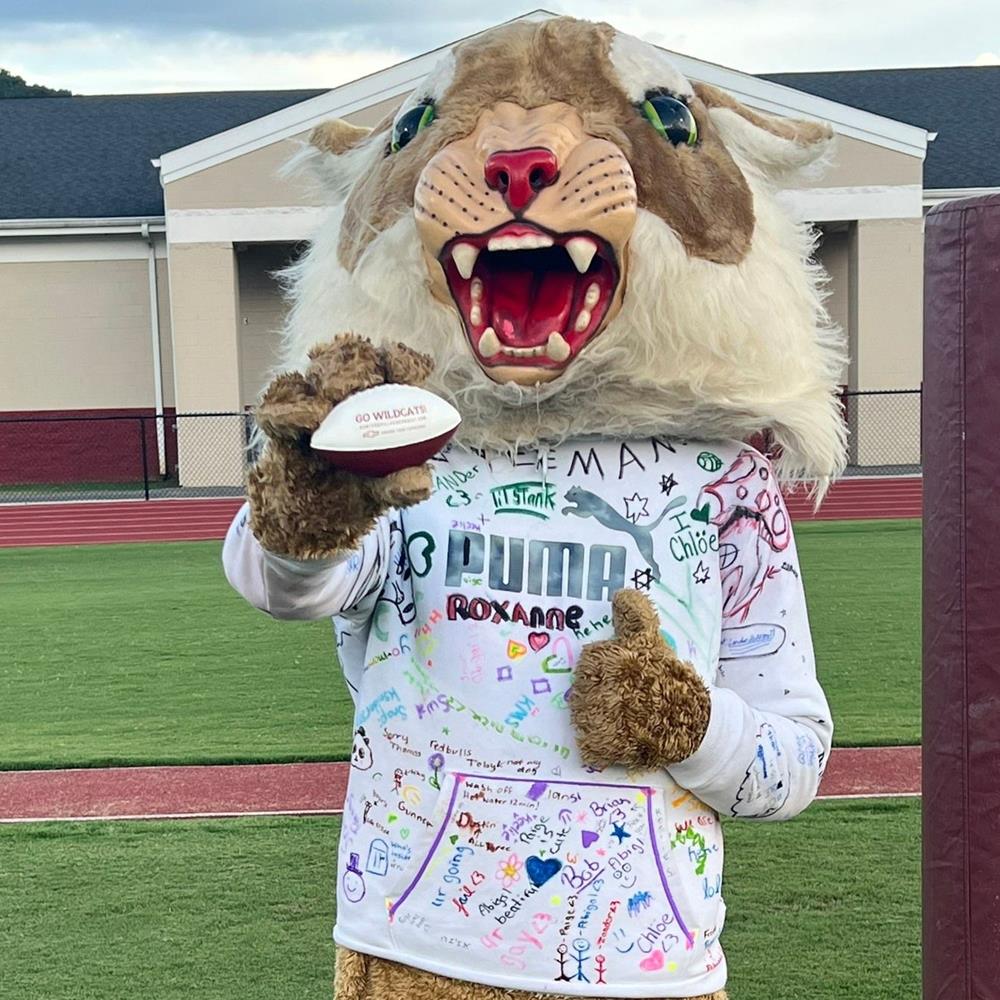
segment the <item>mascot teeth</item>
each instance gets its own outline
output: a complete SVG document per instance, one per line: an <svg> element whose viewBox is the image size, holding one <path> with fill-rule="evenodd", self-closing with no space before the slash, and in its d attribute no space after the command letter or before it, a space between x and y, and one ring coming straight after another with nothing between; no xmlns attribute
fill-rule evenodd
<svg viewBox="0 0 1000 1000"><path fill-rule="evenodd" d="M541 233L516 236L512 235L493 237L488 241L487 250L494 251L534 250L552 246L554 241L551 237Z"/></svg>
<svg viewBox="0 0 1000 1000"><path fill-rule="evenodd" d="M486 370L497 368L505 379L513 369L523 371L526 379L556 377L602 330L621 278L614 246L596 235L547 231L534 223L512 219L485 233L461 233L442 249L439 258L449 290L464 320L465 330L477 358Z"/></svg>
<svg viewBox="0 0 1000 1000"><path fill-rule="evenodd" d="M559 332L553 331L549 336L546 346L546 352L549 358L560 363L566 361L572 352L569 345Z"/></svg>
<svg viewBox="0 0 1000 1000"><path fill-rule="evenodd" d="M490 358L501 352L501 344L493 327L488 327L483 333L479 341L478 348L480 354L485 358Z"/></svg>
<svg viewBox="0 0 1000 1000"><path fill-rule="evenodd" d="M566 249L579 273L586 273L597 251L597 246L594 241L585 237L574 237L566 242Z"/></svg>
<svg viewBox="0 0 1000 1000"><path fill-rule="evenodd" d="M479 254L479 248L469 243L462 242L455 245L452 251L452 257L459 272L464 280L470 280Z"/></svg>

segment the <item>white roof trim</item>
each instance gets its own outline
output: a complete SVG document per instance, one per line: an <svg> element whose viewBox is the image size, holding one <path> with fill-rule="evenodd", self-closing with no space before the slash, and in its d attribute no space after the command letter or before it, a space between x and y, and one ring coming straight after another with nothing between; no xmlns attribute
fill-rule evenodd
<svg viewBox="0 0 1000 1000"><path fill-rule="evenodd" d="M149 247L145 239L136 238L136 234L94 237L92 233L63 231L56 235L44 235L31 239L7 239L8 233L0 232L0 264L9 265L22 263L96 261L120 261L124 260L147 261L149 257ZM167 243L162 233L153 240L156 259L167 259Z"/></svg>
<svg viewBox="0 0 1000 1000"><path fill-rule="evenodd" d="M147 217L35 219L0 219L0 236L9 237L108 235L142 234L143 226L148 226L148 231L154 233L165 233L165 217Z"/></svg>
<svg viewBox="0 0 1000 1000"><path fill-rule="evenodd" d="M179 244L262 242L297 242L309 238L325 216L327 209L307 206L274 206L251 209L215 209L169 210L166 217L167 242L172 246Z"/></svg>
<svg viewBox="0 0 1000 1000"><path fill-rule="evenodd" d="M932 206L946 201L991 195L1000 193L1000 187L971 187L967 188L931 189L925 189L923 198L924 206Z"/></svg>
<svg viewBox="0 0 1000 1000"><path fill-rule="evenodd" d="M406 96L457 41L333 89L321 95L159 156L162 184L169 183L311 129L330 117L343 117L387 99ZM734 94L751 107L767 112L829 122L837 133L923 159L929 137L926 130L795 90L742 72L665 49L688 78L718 86ZM537 9L513 21L542 21L558 15Z"/></svg>
<svg viewBox="0 0 1000 1000"><path fill-rule="evenodd" d="M837 187L802 189L785 189L778 192L778 198L796 219L815 223L885 219L922 218L922 187L917 185L904 185Z"/></svg>

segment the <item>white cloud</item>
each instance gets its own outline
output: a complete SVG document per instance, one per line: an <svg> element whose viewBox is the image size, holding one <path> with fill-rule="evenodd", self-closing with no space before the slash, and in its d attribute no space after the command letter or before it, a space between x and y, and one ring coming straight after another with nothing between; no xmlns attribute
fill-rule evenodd
<svg viewBox="0 0 1000 1000"><path fill-rule="evenodd" d="M1000 65L1000 54L992 52L983 52L974 59L973 64L977 66Z"/></svg>
<svg viewBox="0 0 1000 1000"><path fill-rule="evenodd" d="M386 48L353 49L336 36L296 39L296 45L283 47L220 34L202 34L154 43L148 37L125 31L110 31L84 28L48 31L37 37L26 33L0 41L0 65L32 81L67 88L82 94L161 92L238 89L267 90L332 87L404 59L409 54Z"/></svg>
<svg viewBox="0 0 1000 1000"><path fill-rule="evenodd" d="M336 85L451 40L541 3L558 12L612 22L619 28L690 55L751 72L761 72L964 64L982 42L984 26L997 22L996 0L950 0L945 32L938 0L841 0L835 5L826 0L705 0L634 0L609 7L607 0L495 0L489 10L462 0L373 0L369 6L343 0L283 0L284 8L241 0L178 0L154 23L141 5L119 0L0 0L0 65L30 80L83 93L221 89L317 88ZM59 24L57 16L96 9L91 23ZM48 23L28 23L24 18L47 7ZM978 65L1000 62L995 52L984 52L975 60ZM2 23L21 9L25 12L20 22ZM217 25L213 31L199 29L198 25Z"/></svg>

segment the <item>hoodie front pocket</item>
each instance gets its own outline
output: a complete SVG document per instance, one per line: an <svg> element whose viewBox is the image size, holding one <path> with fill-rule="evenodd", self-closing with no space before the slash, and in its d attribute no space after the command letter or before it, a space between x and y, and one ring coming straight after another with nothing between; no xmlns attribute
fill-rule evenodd
<svg viewBox="0 0 1000 1000"><path fill-rule="evenodd" d="M435 962L453 969L489 969L493 975L548 980L557 983L648 984L650 975L683 965L695 939L673 894L662 852L670 846L658 842L653 803L664 793L652 787L589 781L553 781L456 773L442 790L440 819L425 852L400 881L399 893L386 900L390 934L402 960L408 955L435 956Z"/></svg>

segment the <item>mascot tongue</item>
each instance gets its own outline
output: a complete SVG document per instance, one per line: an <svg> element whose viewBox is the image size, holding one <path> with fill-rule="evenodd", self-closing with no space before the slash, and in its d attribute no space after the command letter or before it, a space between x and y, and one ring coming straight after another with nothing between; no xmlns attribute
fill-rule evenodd
<svg viewBox="0 0 1000 1000"><path fill-rule="evenodd" d="M545 271L533 273L526 269L509 270L499 268L489 276L489 286L492 324L502 342L514 347L528 347L544 344L552 331L560 332L565 329L572 304L576 282L576 274L565 271Z"/></svg>

